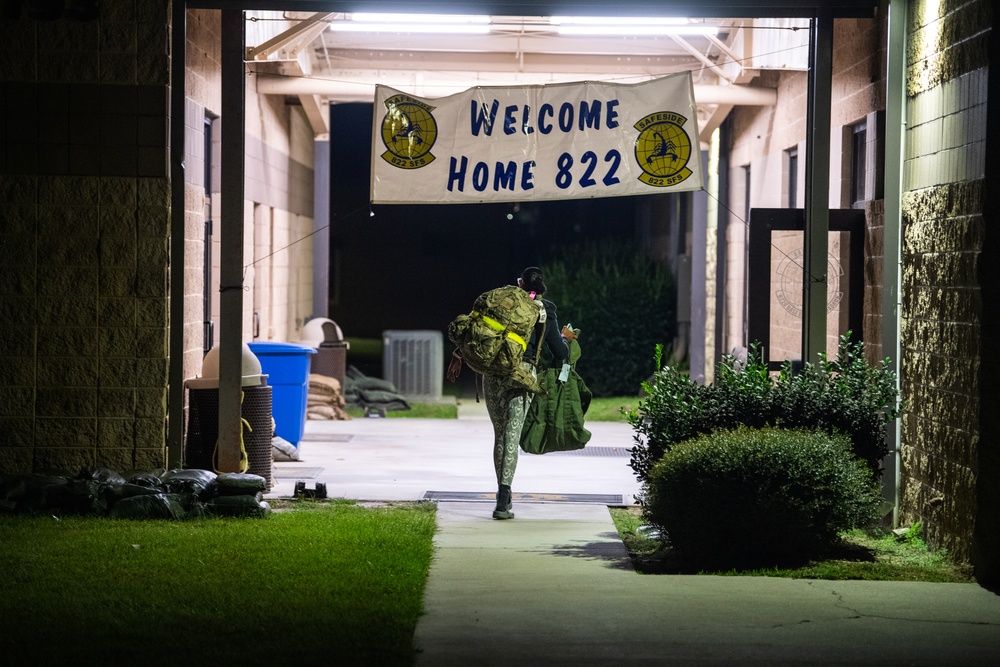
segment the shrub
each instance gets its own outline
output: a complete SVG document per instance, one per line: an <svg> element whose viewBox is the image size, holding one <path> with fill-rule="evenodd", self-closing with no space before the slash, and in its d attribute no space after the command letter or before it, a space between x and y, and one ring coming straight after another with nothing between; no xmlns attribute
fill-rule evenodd
<svg viewBox="0 0 1000 667"><path fill-rule="evenodd" d="M557 261L541 264L550 291L545 295L557 304L560 324L570 323L581 330L582 353L577 369L595 396L602 397L635 395L643 382L656 370L647 352L655 346L672 341L676 327L676 289L673 275L668 267L649 258L632 244L604 241L568 248Z"/></svg>
<svg viewBox="0 0 1000 667"><path fill-rule="evenodd" d="M683 556L706 566L765 566L813 555L836 540L840 531L869 526L877 520L881 497L865 465L852 456L848 439L817 432L769 428L755 429L743 427L730 431L720 431L684 442L670 450L652 469L643 490L645 519L660 529L667 542Z"/></svg>
<svg viewBox="0 0 1000 667"><path fill-rule="evenodd" d="M806 363L800 373L794 373L788 362L776 376L769 372L757 345L753 344L744 365L728 354L719 365L714 385L699 385L676 367L661 367L661 349L657 349L654 360L657 370L651 381L642 384L646 395L626 416L634 431L634 444L630 464L640 481L645 481L652 466L676 444L698 435L740 426L820 429L829 434L842 433L849 437L854 454L867 463L874 476L880 475L880 462L887 453L885 438L888 425L901 414L894 374L887 368L872 368L864 361L863 342L851 342L850 332L840 338L836 360L829 362L823 354L817 364Z"/></svg>

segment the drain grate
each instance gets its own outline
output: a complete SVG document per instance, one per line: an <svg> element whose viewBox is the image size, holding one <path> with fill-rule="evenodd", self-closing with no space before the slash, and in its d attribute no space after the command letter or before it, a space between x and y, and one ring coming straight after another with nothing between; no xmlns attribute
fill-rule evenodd
<svg viewBox="0 0 1000 667"><path fill-rule="evenodd" d="M305 434L301 439L302 441L319 442L347 442L351 440L354 435L348 434Z"/></svg>
<svg viewBox="0 0 1000 667"><path fill-rule="evenodd" d="M568 455L598 457L629 457L631 454L631 448L622 447L594 446L576 450L549 452L544 455Z"/></svg>
<svg viewBox="0 0 1000 667"><path fill-rule="evenodd" d="M273 474L274 478L291 479L316 478L323 472L324 468L320 467L289 467L276 465L273 469Z"/></svg>
<svg viewBox="0 0 1000 667"><path fill-rule="evenodd" d="M620 505L624 504L620 494L563 494L541 493L524 493L514 492L512 500L516 502L557 502ZM422 498L426 500L449 501L483 501L494 502L496 498L495 492L468 492L427 491Z"/></svg>

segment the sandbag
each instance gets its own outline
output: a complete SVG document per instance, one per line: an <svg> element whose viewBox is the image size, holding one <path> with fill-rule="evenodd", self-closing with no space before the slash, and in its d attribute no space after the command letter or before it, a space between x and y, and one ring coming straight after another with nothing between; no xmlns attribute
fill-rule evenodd
<svg viewBox="0 0 1000 667"><path fill-rule="evenodd" d="M183 519L186 513L176 498L172 498L167 494L160 493L149 495L139 495L120 500L110 509L108 516L112 518L125 519L165 519L176 520Z"/></svg>
<svg viewBox="0 0 1000 667"><path fill-rule="evenodd" d="M213 471L192 468L190 469L175 469L167 471L161 475L161 482L164 489L169 493L190 493L202 497L208 497L213 493L217 475Z"/></svg>
<svg viewBox="0 0 1000 667"><path fill-rule="evenodd" d="M215 492L218 496L251 495L266 491L267 482L262 476L249 473L223 473L218 475L215 486Z"/></svg>
<svg viewBox="0 0 1000 667"><path fill-rule="evenodd" d="M262 518L268 516L271 512L270 505L262 499L262 493L251 495L242 495L220 496L213 499L204 505L207 514L222 517L255 517Z"/></svg>

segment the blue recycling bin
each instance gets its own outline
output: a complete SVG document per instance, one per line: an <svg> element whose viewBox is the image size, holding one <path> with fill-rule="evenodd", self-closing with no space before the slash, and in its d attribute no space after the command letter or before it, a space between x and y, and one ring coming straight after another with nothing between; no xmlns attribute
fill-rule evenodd
<svg viewBox="0 0 1000 667"><path fill-rule="evenodd" d="M308 393L308 379L311 363L311 355L317 354L315 348L291 343L290 342L253 342L248 344L251 350L261 363L262 372L268 375L267 383L272 387L272 412L275 422L275 434L297 447L304 434Z"/></svg>

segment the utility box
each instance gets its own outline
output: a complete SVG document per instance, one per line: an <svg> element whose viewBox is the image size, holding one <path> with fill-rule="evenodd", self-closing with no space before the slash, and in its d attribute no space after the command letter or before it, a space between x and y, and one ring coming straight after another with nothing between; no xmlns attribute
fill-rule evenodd
<svg viewBox="0 0 1000 667"><path fill-rule="evenodd" d="M444 369L443 360L443 335L441 331L425 330L388 330L383 332L383 377L393 383L399 393L409 400L420 402L437 402L442 398Z"/></svg>
<svg viewBox="0 0 1000 667"><path fill-rule="evenodd" d="M311 357L317 353L313 348L292 343L267 341L250 343L249 346L260 362L263 372L267 374L272 388L272 408L275 424L275 434L297 447L304 434L308 393L308 378L310 371Z"/></svg>

